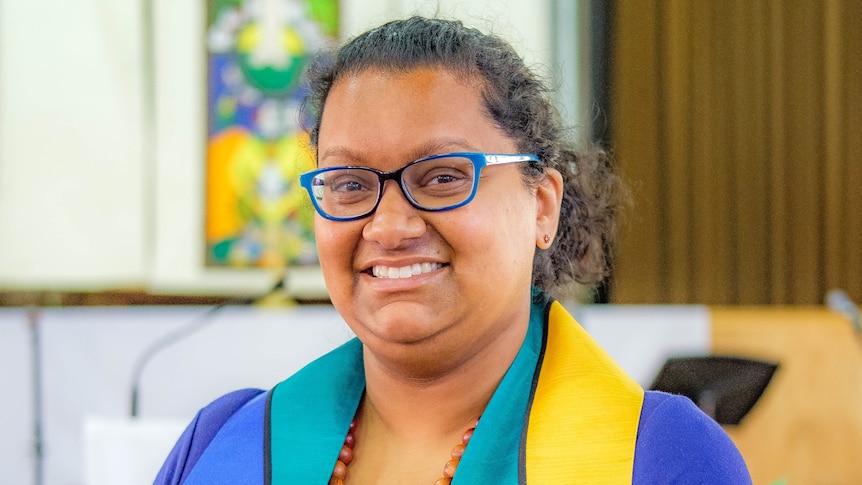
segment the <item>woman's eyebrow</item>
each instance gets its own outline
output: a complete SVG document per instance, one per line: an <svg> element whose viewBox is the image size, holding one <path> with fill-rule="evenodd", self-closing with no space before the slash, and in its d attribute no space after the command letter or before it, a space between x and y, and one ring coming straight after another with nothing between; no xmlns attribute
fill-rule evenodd
<svg viewBox="0 0 862 485"><path fill-rule="evenodd" d="M358 152L349 148L341 146L334 146L326 149L323 153L319 153L318 158L318 164L326 159L330 157L336 157L349 159L355 161L362 160L363 158Z"/></svg>
<svg viewBox="0 0 862 485"><path fill-rule="evenodd" d="M480 151L466 139L462 137L452 136L447 136L428 141L410 152L411 160L404 161L407 162L428 156L457 151Z"/></svg>
<svg viewBox="0 0 862 485"><path fill-rule="evenodd" d="M480 151L471 143L466 138L455 136L446 136L428 141L412 149L409 153L408 159L402 160L405 164L417 159L432 155L440 154L455 151ZM368 158L358 151L345 146L336 146L328 148L318 156L318 164L330 157L337 157L350 160L356 164Z"/></svg>

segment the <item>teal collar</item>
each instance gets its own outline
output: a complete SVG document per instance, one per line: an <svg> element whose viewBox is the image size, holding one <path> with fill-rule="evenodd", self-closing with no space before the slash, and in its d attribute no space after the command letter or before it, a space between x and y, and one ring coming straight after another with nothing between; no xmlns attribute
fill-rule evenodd
<svg viewBox="0 0 862 485"><path fill-rule="evenodd" d="M293 376L275 387L270 395L266 417L265 476L267 485L283 485L291 483L328 483L333 468L349 425L355 414L365 388L365 381L361 343L354 339L310 364ZM521 349L489 402L458 468L457 476L453 483L470 484L476 483L517 484L523 459L520 454L523 430L535 372L543 341L544 325L549 300L544 294L534 291L528 331Z"/></svg>

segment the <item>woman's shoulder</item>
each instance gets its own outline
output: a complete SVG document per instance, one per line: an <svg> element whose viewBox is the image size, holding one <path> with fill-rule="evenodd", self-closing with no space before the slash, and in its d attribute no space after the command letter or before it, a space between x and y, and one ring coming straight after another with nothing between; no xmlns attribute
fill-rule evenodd
<svg viewBox="0 0 862 485"><path fill-rule="evenodd" d="M218 433L229 419L246 406L267 391L259 389L241 389L223 395L201 409L187 427L176 443L162 467L154 483L162 485L183 483L190 472Z"/></svg>
<svg viewBox="0 0 862 485"><path fill-rule="evenodd" d="M639 426L635 456L634 483L666 484L677 483L693 483L751 484L751 480L744 460L733 442L719 424L696 407L692 401L685 397L649 390L645 395Z"/></svg>
<svg viewBox="0 0 862 485"><path fill-rule="evenodd" d="M214 400L199 411L198 416L199 423L203 424L206 429L217 425L216 430L232 415L253 399L266 391L254 388L248 388L230 392Z"/></svg>

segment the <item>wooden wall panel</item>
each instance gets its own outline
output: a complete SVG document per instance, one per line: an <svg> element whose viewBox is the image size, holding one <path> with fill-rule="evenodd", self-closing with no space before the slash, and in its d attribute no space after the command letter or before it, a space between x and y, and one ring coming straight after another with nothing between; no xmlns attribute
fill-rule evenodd
<svg viewBox="0 0 862 485"><path fill-rule="evenodd" d="M786 110L783 101L786 89L784 79L789 75L782 56L785 46L785 32L782 12L784 1L780 0L772 0L769 4L769 9L766 28L769 34L766 40L768 48L768 84L764 86L769 104L767 108L768 122L771 129L766 140L768 152L766 169L770 175L770 183L768 191L769 213L764 222L769 242L768 255L770 277L769 282L769 301L778 302L789 302L789 286L790 274L788 266L788 231L787 224L788 216L786 198L786 162L789 150L786 146Z"/></svg>
<svg viewBox="0 0 862 485"><path fill-rule="evenodd" d="M837 261L836 265L844 269L836 281L828 281L833 286L844 287L858 302L862 297L862 227L862 164L862 27L862 2L835 0L831 2L839 11L836 15L842 21L839 28L840 36L834 49L838 49L842 73L840 99L842 109L840 130L841 158L835 162L841 164L840 173L843 180L843 220L837 220L828 228L827 237L832 237L832 231L840 232L842 244L840 253L826 255L830 258Z"/></svg>
<svg viewBox="0 0 862 485"><path fill-rule="evenodd" d="M693 149L687 162L692 173L693 197L687 202L693 206L694 213L693 224L690 228L693 234L693 266L688 269L694 271L693 290L699 297L715 303L721 300L718 291L727 285L716 284L721 276L720 270L727 263L721 259L719 234L717 230L718 220L724 220L721 196L716 193L716 185L720 183L719 177L720 169L715 162L716 154L713 150L719 141L717 131L713 129L712 120L718 114L714 81L717 76L712 67L716 59L715 25L712 2L692 3L696 7L692 21L692 33L691 42L694 55L691 70L693 81L688 97L692 112L692 124L689 132Z"/></svg>
<svg viewBox="0 0 862 485"><path fill-rule="evenodd" d="M735 69L732 92L736 93L732 101L734 114L730 148L733 152L732 161L735 165L733 199L734 225L731 237L737 261L731 285L735 287L732 301L742 304L753 304L767 301L769 293L768 255L769 249L768 233L761 227L769 215L766 195L770 184L769 175L763 162L768 156L767 146L759 140L766 140L769 129L766 113L768 99L764 88L767 84L767 69L766 32L763 26L766 22L768 5L764 2L753 2L753 6L746 0L737 0L733 17L738 34L733 39L733 66L749 65L749 69Z"/></svg>
<svg viewBox="0 0 862 485"><path fill-rule="evenodd" d="M857 300L862 300L862 183L862 74L859 60L862 56L862 2L777 0L710 2L667 1L615 3L610 113L614 151L620 172L632 186L636 201L623 231L612 289L612 301L622 303L705 303L710 304L819 303L829 288L842 286Z"/></svg>
<svg viewBox="0 0 862 485"><path fill-rule="evenodd" d="M783 57L787 65L788 74L783 80L786 86L784 101L790 122L786 125L788 131L784 141L789 151L787 159L776 163L786 163L786 185L783 189L787 203L790 230L788 260L784 263L790 270L790 301L797 303L816 303L821 301L825 292L821 270L823 231L823 187L821 179L826 165L823 161L822 102L823 38L822 6L812 2L784 2L783 10L785 30L786 50Z"/></svg>
<svg viewBox="0 0 862 485"><path fill-rule="evenodd" d="M711 109L702 110L704 124L711 137L700 160L706 174L700 185L708 196L703 218L707 231L700 247L704 250L695 252L705 271L701 272L701 295L714 303L730 303L735 286L722 283L731 280L736 264L732 232L734 215L732 193L734 170L732 147L733 108L731 99L724 94L732 91L732 50L733 32L732 1L722 2L702 2L706 6L704 15L714 28L704 28L705 32L711 33L711 83L704 88L710 100Z"/></svg>
<svg viewBox="0 0 862 485"><path fill-rule="evenodd" d="M686 0L673 0L662 3L664 7L660 10L658 22L662 31L657 48L667 55L659 57L662 64L659 68L660 109L657 115L658 125L666 127L659 135L659 160L663 167L667 190L661 199L661 223L668 235L659 245L660 276L662 292L659 296L662 300L675 303L688 301L691 296L691 273L688 268L693 255L690 242L693 213L691 204L691 176L686 163L691 147L685 129L690 123L689 97L692 81L687 74L693 61L693 52L688 41L691 35L691 26L683 21L690 16L691 3Z"/></svg>
<svg viewBox="0 0 862 485"><path fill-rule="evenodd" d="M842 224L846 217L844 195L848 188L845 183L844 171L841 162L843 156L840 136L843 111L841 96L843 79L842 74L842 59L839 55L842 35L841 12L836 0L826 2L824 13L825 27L824 43L825 47L824 64L825 77L824 84L824 100L823 104L825 137L824 144L824 158L826 162L824 173L826 186L834 188L825 193L824 223L826 231L837 235L825 240L825 281L828 286L841 282L842 267L844 263L837 255L844 254L844 228Z"/></svg>
<svg viewBox="0 0 862 485"><path fill-rule="evenodd" d="M650 300L659 300L660 268L658 258L660 221L657 210L659 195L658 181L653 175L657 170L657 138L658 128L654 122L657 102L656 53L655 45L657 22L656 1L631 2L628 8L620 10L614 22L625 26L625 45L645 45L645 50L635 49L620 49L615 54L614 64L626 66L625 78L627 82L615 85L613 95L621 102L611 106L612 130L618 130L627 134L628 143L615 146L615 155L631 162L618 168L620 172L630 183L631 190L638 202L638 210L625 221L621 229L621 238L639 241L638 245L619 255L616 275L623 281L637 281L637 286L625 285L613 289L614 293L624 300L644 298ZM626 107L622 112L616 107Z"/></svg>

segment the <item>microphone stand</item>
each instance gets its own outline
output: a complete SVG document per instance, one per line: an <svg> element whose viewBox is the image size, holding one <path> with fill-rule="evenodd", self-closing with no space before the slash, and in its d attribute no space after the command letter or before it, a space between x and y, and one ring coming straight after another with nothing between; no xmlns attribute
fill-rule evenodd
<svg viewBox="0 0 862 485"><path fill-rule="evenodd" d="M231 301L229 300L213 306L186 324L166 334L149 345L144 351L137 361L133 371L132 384L130 395L130 416L134 418L138 415L139 394L140 382L144 369L150 360L158 353L165 348L182 339L198 331L213 321L212 317L223 308Z"/></svg>
<svg viewBox="0 0 862 485"><path fill-rule="evenodd" d="M860 317L860 309L851 299L845 291L840 289L832 289L827 292L825 300L827 308L833 311L841 314L849 320L854 330L854 334L857 338L857 341L861 347L862 343L859 339L862 335L862 317Z"/></svg>
<svg viewBox="0 0 862 485"><path fill-rule="evenodd" d="M28 327L30 331L31 355L32 388L34 455L34 484L39 485L43 483L44 444L42 426L43 422L42 409L42 381L41 358L41 345L39 331L40 314L37 308L31 307L28 311Z"/></svg>
<svg viewBox="0 0 862 485"><path fill-rule="evenodd" d="M828 291L825 298L827 307L831 310L843 314L850 322L856 332L862 332L862 322L860 322L860 311L858 307L844 290L838 289L833 289Z"/></svg>
<svg viewBox="0 0 862 485"><path fill-rule="evenodd" d="M140 383L144 369L153 357L166 348L205 327L216 320L212 318L223 308L230 305L249 302L249 298L238 297L226 300L211 307L187 323L164 335L149 345L138 359L133 370L130 394L130 415L133 419L138 416L139 407ZM286 278L282 277L265 295L271 294L284 288Z"/></svg>

